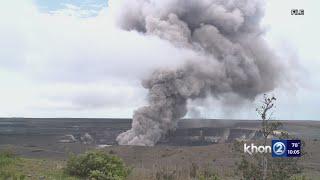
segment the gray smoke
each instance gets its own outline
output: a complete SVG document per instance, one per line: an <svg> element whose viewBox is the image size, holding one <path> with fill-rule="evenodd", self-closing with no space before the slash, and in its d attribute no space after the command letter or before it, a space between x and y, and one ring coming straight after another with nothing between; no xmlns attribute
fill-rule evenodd
<svg viewBox="0 0 320 180"><path fill-rule="evenodd" d="M153 146L167 131L175 128L178 120L187 114L187 99L204 98L209 95L218 98L228 93L234 94L238 97L252 101L257 95L274 89L279 82L284 67L270 50L261 36L265 33L259 24L263 15L264 4L260 1L250 0L125 0L122 6L123 10L120 14L119 22L121 27L126 30L135 30L144 35L153 35L170 42L178 47L193 50L198 56L187 61L177 69L158 69L142 82L143 86L149 90L148 99L148 106L142 107L135 111L133 116L132 129L119 135L116 139L120 145L140 145Z"/></svg>

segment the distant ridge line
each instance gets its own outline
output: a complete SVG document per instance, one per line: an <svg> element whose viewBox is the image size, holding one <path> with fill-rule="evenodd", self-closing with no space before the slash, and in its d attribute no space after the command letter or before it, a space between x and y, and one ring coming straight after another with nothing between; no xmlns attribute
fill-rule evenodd
<svg viewBox="0 0 320 180"><path fill-rule="evenodd" d="M34 120L41 120L39 119L47 120L62 119L69 120L67 119L74 120L90 120L88 119L97 120L126 120L130 121L133 119L131 118L96 118L76 117L0 117L0 120L6 120L11 119L9 120L15 119ZM195 118L184 118L179 121L185 120L186 121L232 121L249 122L262 121L258 119L222 119L218 118L218 119L211 118L207 119ZM315 122L320 121L320 120L289 120L281 119L283 120L278 119L280 120L269 120L271 121L290 122L302 122L313 121L311 122L317 121Z"/></svg>

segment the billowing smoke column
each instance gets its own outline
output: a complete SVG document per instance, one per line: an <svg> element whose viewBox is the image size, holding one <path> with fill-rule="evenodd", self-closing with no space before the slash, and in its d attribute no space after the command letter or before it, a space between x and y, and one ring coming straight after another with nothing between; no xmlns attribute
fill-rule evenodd
<svg viewBox="0 0 320 180"><path fill-rule="evenodd" d="M228 92L249 100L252 100L261 93L274 89L278 83L283 67L266 45L262 37L263 30L260 26L260 21L263 15L263 2L252 0L126 0L122 5L123 10L120 14L119 23L124 30L135 30L147 36L153 35L165 40L169 41L179 48L186 48L194 51L198 56L187 61L177 69L159 69L154 71L151 76L142 82L143 86L149 90L148 99L148 106L142 107L135 111L133 116L132 129L119 135L116 139L120 145L138 145L153 146L167 131L175 128L178 120L187 114L187 99L203 98L209 95L218 98Z"/></svg>

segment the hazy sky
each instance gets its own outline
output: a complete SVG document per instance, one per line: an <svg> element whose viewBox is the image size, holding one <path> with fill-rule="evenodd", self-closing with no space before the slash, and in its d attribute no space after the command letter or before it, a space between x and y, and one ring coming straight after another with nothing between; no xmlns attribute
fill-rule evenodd
<svg viewBox="0 0 320 180"><path fill-rule="evenodd" d="M118 29L114 24L115 14L118 0L114 0L108 3L104 0L85 0L80 3L76 0L64 0L50 1L38 0L32 1L11 0L0 2L0 116L10 117L14 116L41 117L131 117L133 110L145 103L146 92L140 84L140 79L157 67L177 66L183 62L188 52L181 53L181 49L178 49L167 42L154 37L144 37L135 32L126 32ZM282 86L272 92L278 97L277 108L275 114L276 119L320 119L320 56L318 52L320 39L320 33L319 12L320 2L316 0L268 0L265 17L262 23L266 30L265 37L270 46L283 61L289 61L295 86ZM256 118L255 105L258 101L235 108L228 108L222 107L220 102L214 99L208 99L204 102L194 102L189 106L198 110L201 117L210 118ZM290 11L294 8L305 10L305 16L292 16Z"/></svg>

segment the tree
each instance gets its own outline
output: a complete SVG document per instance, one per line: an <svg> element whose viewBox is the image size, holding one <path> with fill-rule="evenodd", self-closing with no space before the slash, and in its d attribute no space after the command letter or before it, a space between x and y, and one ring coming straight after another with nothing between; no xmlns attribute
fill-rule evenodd
<svg viewBox="0 0 320 180"><path fill-rule="evenodd" d="M263 137L263 145L266 146L268 137L269 135L273 135L275 129L276 130L279 126L283 125L279 122L275 122L271 123L268 122L272 119L273 111L274 113L273 108L275 107L275 103L276 99L274 96L270 97L266 94L264 94L262 102L262 104L260 107L256 108L256 110L258 114L261 118L262 122L262 127L261 129ZM262 170L263 168L262 179L265 180L266 180L267 176L268 164L268 159L266 156L266 154L263 154L262 163Z"/></svg>
<svg viewBox="0 0 320 180"><path fill-rule="evenodd" d="M233 150L236 154L236 155L241 157L239 162L236 162L237 170L236 168L236 173L240 173L243 179L254 180L285 180L289 179L302 172L302 167L298 164L299 158L274 158L269 154L251 154L253 155L244 154L242 149L244 142L233 142ZM283 131L279 134L275 134L275 130L276 130L282 127L282 123L277 121L273 120L273 116L275 105L277 99L273 96L269 96L265 93L261 103L256 110L262 121L260 131L262 135L262 142L264 146L267 145L268 139L270 135L271 135L280 139L293 139L288 133ZM307 153L302 150L302 156ZM305 146L305 144L302 140L302 146Z"/></svg>

